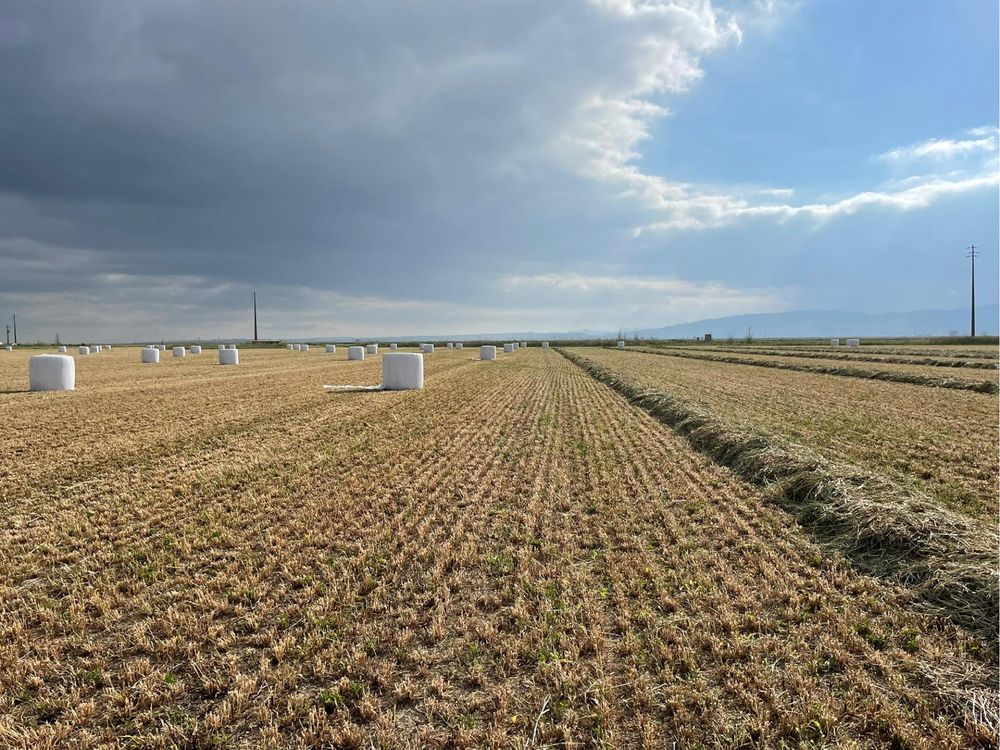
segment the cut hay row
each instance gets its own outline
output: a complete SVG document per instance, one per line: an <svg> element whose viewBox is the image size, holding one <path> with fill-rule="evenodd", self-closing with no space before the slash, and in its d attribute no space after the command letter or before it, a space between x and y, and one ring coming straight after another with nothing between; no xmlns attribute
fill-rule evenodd
<svg viewBox="0 0 1000 750"><path fill-rule="evenodd" d="M775 361L749 359L742 357L714 356L670 349L643 347L631 347L625 351L740 365L797 371L841 377L865 379L958 390L989 394L997 394L1000 390L997 380L982 381L959 378L935 377L912 373L833 366L802 365Z"/></svg>
<svg viewBox="0 0 1000 750"><path fill-rule="evenodd" d="M751 485L693 451L686 442L561 357L546 356L540 348L484 367L471 358L427 358L436 375L422 391L331 396L316 389L317 376L333 371L351 380L376 361L298 366L283 352L213 376L151 403L156 393L103 391L106 401L79 414L114 420L146 448L101 464L82 461L84 446L45 445L20 467L26 481L3 499L14 509L0 529L0 577L5 617L0 618L0 736L12 747L422 748L635 747L865 747L960 748L988 745L996 727L995 671L976 651L982 644L951 624L913 613L900 590L854 572L836 555L828 555ZM67 402L45 396L22 404L31 421L66 419ZM145 369L148 379L191 378L191 367ZM195 410L204 414L203 432L177 440ZM56 454L66 459L64 475L53 483L47 468ZM16 429L0 424L0 446L19 437Z"/></svg>
<svg viewBox="0 0 1000 750"><path fill-rule="evenodd" d="M803 372L733 366L700 360L641 354L625 356L611 349L581 348L571 350L655 390L665 391L735 422L744 422L793 442L806 445L832 461L849 463L915 488L941 504L990 528L996 527L1000 457L999 397L982 395L971 398L965 391L913 387L871 380L835 378Z"/></svg>
<svg viewBox="0 0 1000 750"><path fill-rule="evenodd" d="M790 349L771 349L743 347L732 348L713 346L709 349L691 349L684 347L663 347L679 351L712 353L717 352L739 353L739 354L827 360L836 360L919 366L976 369L997 370L999 366L995 363L954 358L914 357L890 355L876 356L865 354L853 354L830 352L808 352Z"/></svg>
<svg viewBox="0 0 1000 750"><path fill-rule="evenodd" d="M996 569L997 537L931 501L926 496L850 465L831 462L810 450L766 433L733 426L708 411L663 392L652 390L580 355L560 349L562 355L689 440L694 447L764 489L769 496L794 513L800 522L840 549L863 570L907 587L927 606L996 644L998 635L996 615L1000 602Z"/></svg>
<svg viewBox="0 0 1000 750"><path fill-rule="evenodd" d="M855 351L856 356L863 356L867 354L943 358L976 359L984 359L996 361L1000 356L996 345L986 345L974 350L957 347L953 345L929 345L919 348L870 345L866 345ZM789 344L779 348L811 352L831 351L829 347L812 345L795 345ZM755 345L748 345L743 349L754 349Z"/></svg>

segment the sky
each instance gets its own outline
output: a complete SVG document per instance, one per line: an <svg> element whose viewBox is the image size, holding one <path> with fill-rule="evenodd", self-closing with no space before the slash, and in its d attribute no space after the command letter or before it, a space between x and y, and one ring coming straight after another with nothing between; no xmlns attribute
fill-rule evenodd
<svg viewBox="0 0 1000 750"><path fill-rule="evenodd" d="M968 305L968 244L979 246L977 294L983 304L998 300L998 9L995 0L718 0L439 0L347 2L343 0L92 0L86 3L0 1L0 322L16 313L20 341L212 338L251 335L251 290L258 290L261 338L638 329L733 314L819 309L871 312L959 308Z"/></svg>

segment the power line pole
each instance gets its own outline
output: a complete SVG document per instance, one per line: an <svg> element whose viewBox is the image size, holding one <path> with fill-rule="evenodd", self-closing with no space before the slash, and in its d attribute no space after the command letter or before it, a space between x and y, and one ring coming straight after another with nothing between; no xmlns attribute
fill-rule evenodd
<svg viewBox="0 0 1000 750"><path fill-rule="evenodd" d="M12 314L13 327L13 331L14 345L17 345L17 339L16 318L16 314Z"/></svg>
<svg viewBox="0 0 1000 750"><path fill-rule="evenodd" d="M255 289L252 293L253 297L253 305L254 327L254 341L256 342L258 339L257 312L256 299L256 292Z"/></svg>
<svg viewBox="0 0 1000 750"><path fill-rule="evenodd" d="M979 253L975 245L973 244L966 248L968 252L966 257L971 258L971 336L975 338L976 324L976 312L975 289L975 258L978 257Z"/></svg>

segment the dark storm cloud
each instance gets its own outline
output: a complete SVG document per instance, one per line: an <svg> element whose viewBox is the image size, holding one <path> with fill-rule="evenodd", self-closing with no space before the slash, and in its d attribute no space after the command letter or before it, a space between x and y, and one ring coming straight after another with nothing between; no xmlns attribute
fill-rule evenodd
<svg viewBox="0 0 1000 750"><path fill-rule="evenodd" d="M125 254L129 272L202 273L254 280L291 280L312 273L372 274L391 262L403 278L447 260L476 271L482 259L502 249L511 261L521 252L537 256L559 251L558 243L526 242L517 226L540 222L522 196L538 201L537 181L552 179L533 151L580 95L564 75L538 82L539 46L557 30L567 11L554 2L542 15L533 3L415 5L319 2L302 4L30 3L4 8L5 29L0 45L0 191L30 200L35 209L72 226L60 242ZM533 172L519 180L502 170L522 157Z"/></svg>

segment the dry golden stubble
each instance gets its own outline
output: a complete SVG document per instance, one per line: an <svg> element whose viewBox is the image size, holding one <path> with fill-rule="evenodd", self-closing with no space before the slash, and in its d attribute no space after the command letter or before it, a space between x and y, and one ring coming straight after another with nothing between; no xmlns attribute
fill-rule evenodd
<svg viewBox="0 0 1000 750"><path fill-rule="evenodd" d="M815 545L752 488L690 450L683 441L551 352L537 351L489 365L462 362L438 374L423 392L327 398L313 407L306 398L320 373L302 372L303 407L249 406L263 411L233 432L193 434L183 442L95 468L82 486L54 485L64 498L19 515L27 521L6 532L15 552L0 558L1 606L20 623L2 636L0 736L15 743L85 744L85 736L146 746L315 747L335 745L510 747L567 742L582 746L765 745L816 743L859 746L908 742L916 748L972 745L986 720L968 720L960 702L945 702L942 682L972 691L989 681L967 635L906 611L901 593L860 575ZM221 396L214 416L234 408Z"/></svg>

